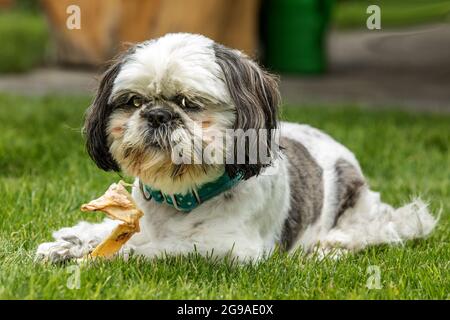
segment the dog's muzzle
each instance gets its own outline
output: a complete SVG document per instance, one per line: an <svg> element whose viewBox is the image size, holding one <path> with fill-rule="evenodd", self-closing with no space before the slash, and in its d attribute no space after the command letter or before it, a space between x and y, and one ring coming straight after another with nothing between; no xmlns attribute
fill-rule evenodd
<svg viewBox="0 0 450 320"><path fill-rule="evenodd" d="M170 149L171 133L175 130L181 125L181 120L180 116L170 109L163 107L157 106L155 107L146 108L140 111L141 118L145 120L147 124L146 135L145 141L149 146L163 149L168 150Z"/></svg>

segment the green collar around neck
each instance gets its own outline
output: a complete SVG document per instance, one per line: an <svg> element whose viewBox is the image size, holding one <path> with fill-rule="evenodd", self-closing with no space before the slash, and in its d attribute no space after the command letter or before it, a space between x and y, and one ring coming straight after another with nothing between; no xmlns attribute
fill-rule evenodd
<svg viewBox="0 0 450 320"><path fill-rule="evenodd" d="M158 190L146 185L139 181L142 194L147 201L153 200L159 203L165 203L180 211L187 213L199 206L202 203L230 189L238 184L242 180L243 174L238 174L232 178L225 172L225 173L215 180L205 184L198 188L183 194L165 194Z"/></svg>

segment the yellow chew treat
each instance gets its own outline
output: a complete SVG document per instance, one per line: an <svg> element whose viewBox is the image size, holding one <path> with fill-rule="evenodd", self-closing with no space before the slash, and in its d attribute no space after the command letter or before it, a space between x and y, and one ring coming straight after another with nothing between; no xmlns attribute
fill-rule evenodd
<svg viewBox="0 0 450 320"><path fill-rule="evenodd" d="M92 257L100 257L109 258L119 251L122 246L130 239L133 234L140 231L139 226L139 219L143 216L143 212L139 209L137 207L131 196L125 188L123 180L118 183L112 184L103 196L81 206L81 211L102 211L106 213L109 218L122 221L123 223L117 226L110 235L97 246L91 254Z"/></svg>

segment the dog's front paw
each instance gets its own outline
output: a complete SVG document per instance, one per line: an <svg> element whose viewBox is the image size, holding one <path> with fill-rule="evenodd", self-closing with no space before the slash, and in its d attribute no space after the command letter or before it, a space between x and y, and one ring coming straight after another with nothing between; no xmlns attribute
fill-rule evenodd
<svg viewBox="0 0 450 320"><path fill-rule="evenodd" d="M83 243L79 238L75 237L66 237L53 242L43 243L37 248L35 257L37 261L56 263L63 262L74 259L80 258L85 256L92 251L98 243L98 241L91 241L88 243Z"/></svg>

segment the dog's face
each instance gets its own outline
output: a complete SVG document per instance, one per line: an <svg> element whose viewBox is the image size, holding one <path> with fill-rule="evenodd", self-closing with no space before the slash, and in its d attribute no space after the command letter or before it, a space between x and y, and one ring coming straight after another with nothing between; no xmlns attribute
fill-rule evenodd
<svg viewBox="0 0 450 320"><path fill-rule="evenodd" d="M259 173L265 164L258 160L254 163L223 163L226 161L208 161L203 151L206 146L217 142L217 137L225 137L230 129L275 129L277 122L277 109L279 97L276 80L243 54L220 45L203 36L187 34L170 34L158 39L142 43L132 48L104 73L95 99L86 116L85 130L88 152L99 167L105 170L122 170L127 174L138 177L145 183L169 193L183 192L191 188L212 180L227 171L231 177L239 172L248 178ZM234 145L218 143L224 157L235 152ZM175 161L181 147L184 152L182 163Z"/></svg>

